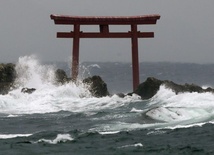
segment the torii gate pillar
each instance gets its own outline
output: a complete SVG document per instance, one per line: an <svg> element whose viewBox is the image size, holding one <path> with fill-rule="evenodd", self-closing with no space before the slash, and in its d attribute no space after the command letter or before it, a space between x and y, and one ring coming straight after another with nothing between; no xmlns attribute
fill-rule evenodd
<svg viewBox="0 0 214 155"><path fill-rule="evenodd" d="M79 48L80 40L79 36L80 30L80 25L74 25L74 32L73 43L72 62L72 76L71 76L73 81L76 81L78 76L79 64Z"/></svg>
<svg viewBox="0 0 214 155"><path fill-rule="evenodd" d="M139 76L139 65L138 50L138 44L137 29L137 25L131 25L132 39L131 37L132 43L132 68L133 72L132 70L133 78L133 90L135 90L139 84L140 83Z"/></svg>
<svg viewBox="0 0 214 155"><path fill-rule="evenodd" d="M139 84L140 83L139 76L139 69L138 46L138 38L153 38L154 36L154 32L141 32L137 30L137 26L139 25L148 24L156 24L157 20L160 19L160 15L133 16L123 17L113 16L98 16L94 17L88 16L69 16L51 15L51 19L53 19L55 23L55 24L72 25L73 25L73 31L69 32L58 32L57 35L58 38L73 38L73 42L72 63L72 80L75 81L77 80L79 67L79 50L80 38L131 38L132 48L132 58L133 80L133 90L135 90ZM127 32L109 32L109 25L130 25L131 27L131 31ZM84 32L80 31L80 25L99 25L100 29L100 32Z"/></svg>

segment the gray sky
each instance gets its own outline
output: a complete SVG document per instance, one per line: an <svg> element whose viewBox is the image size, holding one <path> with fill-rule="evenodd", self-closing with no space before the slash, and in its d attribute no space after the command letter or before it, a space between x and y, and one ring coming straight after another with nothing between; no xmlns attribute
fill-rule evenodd
<svg viewBox="0 0 214 155"><path fill-rule="evenodd" d="M148 61L157 62L161 61L201 63L213 63L214 57L214 10L213 8L214 4L213 0L154 0L66 0L1 0L0 5L0 62L17 62L19 57L33 54L37 55L40 60L57 61L68 61L71 57L72 39L56 39L56 31L70 31L73 29L68 26L56 26L50 18L50 14L80 15L95 16L118 16L135 15L160 14L161 18L156 25L144 26L139 27L141 31L155 31L155 38L149 39L139 39L139 61L143 62ZM80 61L116 61L131 62L131 43L130 39L81 39L80 48ZM128 31L130 27L109 27L113 30L124 30ZM83 30L95 30L99 27L83 27Z"/></svg>

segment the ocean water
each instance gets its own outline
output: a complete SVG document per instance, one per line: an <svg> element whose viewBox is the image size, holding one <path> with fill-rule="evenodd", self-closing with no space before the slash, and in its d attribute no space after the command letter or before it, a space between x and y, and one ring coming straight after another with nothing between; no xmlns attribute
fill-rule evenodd
<svg viewBox="0 0 214 155"><path fill-rule="evenodd" d="M176 95L173 91L162 86L156 95L152 98L148 100L142 100L136 95L119 98L115 93L121 92L126 93L132 91L131 65L128 63L98 63L86 62L81 64L80 75L78 84L70 83L63 85L57 85L54 81L54 70L59 67L66 70L69 75L69 63L41 63L33 56L19 57L16 65L16 69L18 76L16 83L17 88L13 90L7 95L0 95L0 154L15 155L39 155L43 154L58 155L65 155L70 154L81 155L85 154L102 155L114 155L147 154L151 155L202 154L214 154L214 94L210 93L181 93ZM151 76L164 80L172 80L180 84L189 83L194 83L204 87L213 86L214 64L209 64L205 65L195 64L165 63L147 63L140 63L140 78L142 82L148 77ZM100 98L92 97L85 85L81 83L81 79L92 75L100 75L107 84L110 92L112 96ZM20 92L23 87L36 88L35 92L31 94L24 94Z"/></svg>

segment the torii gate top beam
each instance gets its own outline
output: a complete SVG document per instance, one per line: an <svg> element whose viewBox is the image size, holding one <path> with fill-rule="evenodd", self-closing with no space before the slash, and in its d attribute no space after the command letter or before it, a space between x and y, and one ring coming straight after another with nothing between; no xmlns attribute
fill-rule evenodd
<svg viewBox="0 0 214 155"><path fill-rule="evenodd" d="M53 19L55 23L55 24L70 25L76 24L85 25L100 25L104 24L113 25L127 25L138 24L136 25L143 24L156 24L156 22L159 18L160 20L160 15L151 15L133 16L71 16L57 15L53 15L52 13L51 18L52 19Z"/></svg>
<svg viewBox="0 0 214 155"><path fill-rule="evenodd" d="M160 15L155 15L133 16L76 16L54 15L50 15L51 19L54 20L55 25L56 24L65 25L73 25L73 31L69 32L58 32L57 34L57 38L73 38L73 46L72 69L72 78L75 82L76 80L78 75L79 55L79 42L80 38L131 38L132 46L132 58L133 78L133 89L135 90L139 84L139 71L138 48L138 38L153 38L154 36L154 32L141 32L137 30L137 26L139 25L156 24L157 20L160 19ZM109 32L109 25L130 25L131 27L131 31L125 32ZM100 29L100 32L83 32L79 29L81 25L99 25Z"/></svg>

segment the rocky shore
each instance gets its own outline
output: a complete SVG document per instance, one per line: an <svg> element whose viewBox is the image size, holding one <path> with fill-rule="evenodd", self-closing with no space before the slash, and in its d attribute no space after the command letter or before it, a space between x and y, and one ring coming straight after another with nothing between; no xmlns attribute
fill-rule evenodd
<svg viewBox="0 0 214 155"><path fill-rule="evenodd" d="M16 71L15 68L15 64L10 63L6 64L2 64L4 63L0 64L0 95L6 95L11 90L15 87L15 85L14 83L17 77ZM102 79L100 76L92 76L94 77L89 77L83 80L83 84L84 83L89 86L88 87L89 90L94 97L101 97L108 96L109 94L107 87L107 85ZM60 85L67 83L71 81L71 78L68 78L65 71L61 69L57 69L55 72L55 84ZM34 88L22 88L21 92L30 94L37 90Z"/></svg>
<svg viewBox="0 0 214 155"><path fill-rule="evenodd" d="M214 93L214 89L209 87L210 88L204 89L198 85L192 84L185 84L183 85L177 84L172 81L164 80L160 80L153 77L148 77L146 81L140 84L134 92L130 93L131 94L135 93L136 94L140 96L141 96L142 99L149 99L153 97L157 92L159 89L161 85L165 85L165 87L170 89L177 94L180 93L188 92L192 93L195 92L200 93L209 92Z"/></svg>
<svg viewBox="0 0 214 155"><path fill-rule="evenodd" d="M7 64L0 64L0 94L4 94L3 95L8 93L8 92L13 86L13 84L16 78L15 64L9 63Z"/></svg>
<svg viewBox="0 0 214 155"><path fill-rule="evenodd" d="M185 84L183 85L177 84L172 81L164 80L160 80L153 77L149 77L146 81L140 84L135 91L132 92L127 94L123 94L119 93L118 96L123 97L127 95L137 94L138 95L144 100L145 99L149 99L153 97L158 91L161 85L165 85L165 87L170 89L176 93L177 95L178 93L191 92L189 93L195 92L199 93L208 92L214 93L214 89L210 88L204 89L201 87L197 85L193 84ZM14 88L14 83L17 75L15 69L15 64L9 63L7 64L0 64L0 94L3 95L7 94L10 90ZM93 96L97 97L101 97L108 96L110 95L107 88L107 84L104 82L100 76L92 76L94 77L89 77L83 80L83 83L87 84L89 90ZM61 69L57 69L55 72L55 78L56 84L64 84L71 81L71 79L67 77L65 71ZM37 90L33 88L23 88L22 91L24 93L32 93Z"/></svg>

